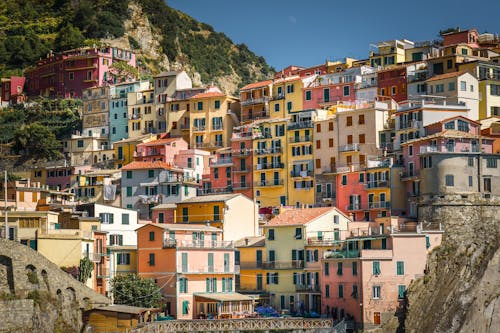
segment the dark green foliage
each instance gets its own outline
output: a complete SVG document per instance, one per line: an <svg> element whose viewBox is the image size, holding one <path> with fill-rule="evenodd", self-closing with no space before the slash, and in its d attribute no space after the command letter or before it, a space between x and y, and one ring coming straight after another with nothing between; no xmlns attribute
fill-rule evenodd
<svg viewBox="0 0 500 333"><path fill-rule="evenodd" d="M130 45L132 49L137 50L135 49L140 49L140 45L133 37L129 36L128 35L128 40Z"/></svg>
<svg viewBox="0 0 500 333"><path fill-rule="evenodd" d="M42 159L53 160L63 157L60 151L61 145L60 143L56 138L53 132L52 132L45 126L38 123L31 123L33 124L26 125L18 129L14 134L14 142L13 149L17 154L36 159Z"/></svg>
<svg viewBox="0 0 500 333"><path fill-rule="evenodd" d="M78 280L83 283L84 283L91 277L93 269L93 264L90 260L89 258L85 257L80 260Z"/></svg>
<svg viewBox="0 0 500 333"><path fill-rule="evenodd" d="M58 34L55 40L55 46L57 51L62 51L76 48L81 47L85 39L83 35L78 28L72 27L74 26L69 23L61 29Z"/></svg>
<svg viewBox="0 0 500 333"><path fill-rule="evenodd" d="M113 278L112 283L112 288L115 304L122 304L141 307L158 307L162 298L160 288L150 279L144 279L135 274L129 274L125 275L118 275Z"/></svg>

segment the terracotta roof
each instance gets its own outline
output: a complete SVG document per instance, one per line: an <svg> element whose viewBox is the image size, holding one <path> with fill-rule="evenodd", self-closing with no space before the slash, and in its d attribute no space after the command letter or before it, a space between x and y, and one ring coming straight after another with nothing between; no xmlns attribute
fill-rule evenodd
<svg viewBox="0 0 500 333"><path fill-rule="evenodd" d="M471 123L473 123L479 125L481 124L478 122L461 115L458 116L455 116L444 119L430 124L425 126L425 127L434 125L439 123L443 124L449 121L454 119L461 118Z"/></svg>
<svg viewBox="0 0 500 333"><path fill-rule="evenodd" d="M303 209L297 208L286 210L275 217L269 221L270 222L264 226L287 226L302 225L306 224L327 213L333 210L336 210L335 207L318 207L316 208L307 208Z"/></svg>
<svg viewBox="0 0 500 333"><path fill-rule="evenodd" d="M426 80L428 82L440 80L456 77L457 77L468 72L464 71L457 71L459 72L454 72L438 75L432 77Z"/></svg>
<svg viewBox="0 0 500 333"><path fill-rule="evenodd" d="M122 167L121 170L129 170L150 169L170 169L173 167L172 166L164 162L160 161L147 162L141 161L134 161Z"/></svg>
<svg viewBox="0 0 500 333"><path fill-rule="evenodd" d="M436 133L423 137L407 141L407 142L400 144L402 145L406 145L421 141L426 141L430 139L441 138L459 138L482 139L492 139L487 137L476 134L469 133L456 130L447 130Z"/></svg>
<svg viewBox="0 0 500 333"><path fill-rule="evenodd" d="M220 92L207 92L203 93L199 93L191 97L191 99L209 98L214 97L221 97L225 96L225 94Z"/></svg>
<svg viewBox="0 0 500 333"><path fill-rule="evenodd" d="M253 89L266 86L272 83L274 81L272 80L264 80L266 81L254 82L256 83L251 83L241 88L240 90L244 90Z"/></svg>
<svg viewBox="0 0 500 333"><path fill-rule="evenodd" d="M199 224L191 223L193 224L177 223L173 224L159 223L149 223L151 224L144 225L136 229L136 231L145 227L149 225L167 230L180 230L199 231L203 231L222 232L222 230L218 228L210 226L207 226L203 224Z"/></svg>
<svg viewBox="0 0 500 333"><path fill-rule="evenodd" d="M264 247L265 245L265 236L258 236L256 237L246 237L241 239L234 242L234 246L237 247Z"/></svg>
<svg viewBox="0 0 500 333"><path fill-rule="evenodd" d="M235 194L219 194L202 196L192 197L184 200L180 202L177 202L177 204L188 203L198 203L211 202L226 201L234 198L242 194L237 193Z"/></svg>

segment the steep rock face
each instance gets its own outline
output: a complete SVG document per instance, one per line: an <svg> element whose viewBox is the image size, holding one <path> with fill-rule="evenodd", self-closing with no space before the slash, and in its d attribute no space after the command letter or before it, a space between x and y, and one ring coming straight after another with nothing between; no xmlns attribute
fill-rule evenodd
<svg viewBox="0 0 500 333"><path fill-rule="evenodd" d="M500 287L500 281L498 274L500 259L500 219L499 214L500 200L455 196L448 196L441 198L430 198L420 206L419 211L422 220L442 223L445 230L442 245L434 250L429 256L427 274L413 283L408 290L408 305L405 326L407 332L491 332L500 330L500 318L498 314Z"/></svg>

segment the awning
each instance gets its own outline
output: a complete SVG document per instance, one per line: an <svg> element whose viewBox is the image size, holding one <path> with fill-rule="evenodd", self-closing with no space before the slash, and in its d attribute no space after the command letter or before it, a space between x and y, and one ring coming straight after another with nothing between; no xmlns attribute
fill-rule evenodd
<svg viewBox="0 0 500 333"><path fill-rule="evenodd" d="M195 293L194 296L203 298L219 302L241 301L253 301L253 298L249 296L238 293Z"/></svg>
<svg viewBox="0 0 500 333"><path fill-rule="evenodd" d="M140 183L140 186L143 187L148 187L157 186L160 184L157 182L152 182L148 183Z"/></svg>

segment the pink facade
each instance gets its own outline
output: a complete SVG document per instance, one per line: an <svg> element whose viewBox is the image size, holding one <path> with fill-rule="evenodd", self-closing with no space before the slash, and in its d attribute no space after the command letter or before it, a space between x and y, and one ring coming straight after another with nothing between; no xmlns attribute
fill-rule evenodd
<svg viewBox="0 0 500 333"><path fill-rule="evenodd" d="M0 102L8 102L11 104L18 104L24 102L24 87L26 79L25 77L12 76L12 77L5 79L1 79L0 88L1 88L0 93Z"/></svg>
<svg viewBox="0 0 500 333"><path fill-rule="evenodd" d="M326 253L321 263L322 311L335 319L341 319L345 317L352 317L356 323L361 324L365 330L381 324L402 309L406 291L410 283L418 276L424 273L427 254L435 246L440 244L441 232L416 233L415 231L405 230L404 225L389 232L383 224L380 228L366 229L366 237L359 237L347 239L342 249Z"/></svg>
<svg viewBox="0 0 500 333"><path fill-rule="evenodd" d="M39 95L55 97L74 98L81 98L84 89L106 85L115 83L110 72L110 68L114 61L124 61L136 68L136 58L135 53L117 48L105 47L107 48L83 48L66 51L56 54L49 54L47 58L40 60L33 69L26 71L27 79L27 92L31 95Z"/></svg>
<svg viewBox="0 0 500 333"><path fill-rule="evenodd" d="M136 151L134 154L134 160L139 161L149 162L158 161L162 161L168 164L174 165L174 160L179 151L188 149L188 143L184 139L180 138L161 138L161 139L139 144L136 147Z"/></svg>
<svg viewBox="0 0 500 333"><path fill-rule="evenodd" d="M208 177L208 181L204 181L203 185L202 194L207 194L228 193L232 192L232 187L233 163L231 155L231 148L225 148L216 152L216 156L211 158L209 163L210 169L210 173Z"/></svg>
<svg viewBox="0 0 500 333"><path fill-rule="evenodd" d="M314 82L310 87L303 90L303 107L305 110L310 109L316 109L331 104L337 104L337 102L353 102L356 100L355 87L355 82L332 84L324 84L324 85Z"/></svg>
<svg viewBox="0 0 500 333"><path fill-rule="evenodd" d="M246 127L238 133L234 133L231 144L233 165L232 175L233 191L235 193L239 193L243 194L252 200L254 195L253 186L253 144L251 132L252 131L251 127Z"/></svg>
<svg viewBox="0 0 500 333"><path fill-rule="evenodd" d="M157 206L152 209L152 222L155 223L162 223L171 224L175 223L175 205L173 204L162 204L158 206Z"/></svg>

